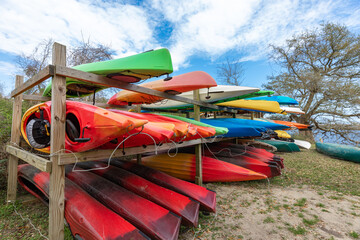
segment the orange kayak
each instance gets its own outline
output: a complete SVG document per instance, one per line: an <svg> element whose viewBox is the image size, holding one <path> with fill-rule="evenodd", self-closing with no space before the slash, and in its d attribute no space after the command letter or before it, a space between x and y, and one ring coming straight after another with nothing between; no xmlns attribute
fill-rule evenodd
<svg viewBox="0 0 360 240"><path fill-rule="evenodd" d="M163 79L138 85L140 86L172 94L179 94L185 92L203 88L207 88L217 86L216 81L208 74L204 72L200 71L196 71L187 73L173 77L171 80L167 80ZM135 92L126 90L122 90L110 98L108 104L122 105L135 104L148 104L157 102L164 99L163 98L142 93Z"/></svg>
<svg viewBox="0 0 360 240"><path fill-rule="evenodd" d="M71 101L66 101L66 124L65 149L75 152L80 152L96 148L134 129L142 126L149 121L120 115L108 110L84 103ZM21 133L26 142L35 149L46 153L50 153L50 140L51 108L51 100L34 106L26 111L22 119L21 126Z"/></svg>
<svg viewBox="0 0 360 240"><path fill-rule="evenodd" d="M261 174L236 165L208 157L203 156L202 159L203 182L227 182L244 181L264 179L267 178L264 174ZM142 159L142 164L149 167L159 170L177 178L189 181L195 181L196 168L195 154L179 153L175 156L171 157L167 154L163 154L144 157Z"/></svg>
<svg viewBox="0 0 360 240"><path fill-rule="evenodd" d="M310 125L303 124L294 122L283 121L277 120L270 120L273 121L275 123L276 123L288 126L291 128L306 129L310 127Z"/></svg>

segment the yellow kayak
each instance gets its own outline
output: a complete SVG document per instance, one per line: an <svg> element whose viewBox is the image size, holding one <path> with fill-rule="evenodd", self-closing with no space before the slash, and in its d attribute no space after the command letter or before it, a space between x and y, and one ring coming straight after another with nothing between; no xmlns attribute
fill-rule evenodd
<svg viewBox="0 0 360 240"><path fill-rule="evenodd" d="M243 109L261 111L267 112L278 113L286 114L286 112L280 108L280 107L279 103L274 101L256 100L247 100L239 99L241 100L237 100L226 102L224 102L216 104L216 105L220 106L224 106Z"/></svg>
<svg viewBox="0 0 360 240"><path fill-rule="evenodd" d="M290 136L286 131L280 130L275 130L275 131L277 134L279 138L291 138L291 134Z"/></svg>

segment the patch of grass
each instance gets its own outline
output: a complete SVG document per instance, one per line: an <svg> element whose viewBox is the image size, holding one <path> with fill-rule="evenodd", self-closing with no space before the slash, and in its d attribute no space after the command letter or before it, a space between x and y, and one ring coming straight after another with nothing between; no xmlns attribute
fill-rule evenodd
<svg viewBox="0 0 360 240"><path fill-rule="evenodd" d="M298 213L298 216L301 218L305 217L304 216L304 214L302 213Z"/></svg>
<svg viewBox="0 0 360 240"><path fill-rule="evenodd" d="M275 221L272 217L268 216L268 217L264 219L263 223L274 223Z"/></svg>
<svg viewBox="0 0 360 240"><path fill-rule="evenodd" d="M349 233L349 236L355 239L359 239L360 236L359 233L353 231Z"/></svg>
<svg viewBox="0 0 360 240"><path fill-rule="evenodd" d="M287 229L295 235L304 235L306 233L306 229L302 227L298 226L296 228L292 226L288 227Z"/></svg>
<svg viewBox="0 0 360 240"><path fill-rule="evenodd" d="M319 221L319 220L318 216L315 215L313 219L309 219L303 218L303 223L308 226L312 226L317 224Z"/></svg>
<svg viewBox="0 0 360 240"><path fill-rule="evenodd" d="M325 204L321 203L317 203L316 206L321 208L325 208Z"/></svg>
<svg viewBox="0 0 360 240"><path fill-rule="evenodd" d="M302 199L298 199L294 205L295 206L304 207L306 205L307 199L305 198L300 198Z"/></svg>
<svg viewBox="0 0 360 240"><path fill-rule="evenodd" d="M319 153L313 148L311 150L294 153L275 153L286 159L285 163L287 170L280 179L279 177L271 179L271 183L280 186L288 186L295 185L300 186L307 185L317 189L319 195L324 194L322 190L333 190L339 193L341 193L360 196L360 178L357 176L360 171L360 165L352 162L335 159ZM261 180L256 183L252 183L256 186L263 184Z"/></svg>

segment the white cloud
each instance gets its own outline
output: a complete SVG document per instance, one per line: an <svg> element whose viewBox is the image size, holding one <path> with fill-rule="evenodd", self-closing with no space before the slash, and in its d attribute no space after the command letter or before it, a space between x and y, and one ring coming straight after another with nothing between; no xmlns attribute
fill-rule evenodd
<svg viewBox="0 0 360 240"><path fill-rule="evenodd" d="M170 49L172 54L175 69L187 66L189 57L195 54L214 60L229 50L236 49L243 55L243 60L257 60L265 58L268 51L268 45L273 44L277 45L282 44L293 35L302 31L316 27L322 21L333 21L356 26L360 26L359 15L354 16L355 12L359 12L360 6L356 4L349 10L349 3L337 0L279 0L271 1L249 0L240 1L236 0L219 1L215 0L185 0L170 4L165 0L153 0L153 7L163 15L165 19L171 23L174 29L172 33ZM339 11L348 13L340 16Z"/></svg>
<svg viewBox="0 0 360 240"><path fill-rule="evenodd" d="M52 0L45 1L41 0L31 0L27 1L15 0L4 0L0 6L0 50L15 54L23 52L30 53L38 43L42 40L50 37L59 42L68 46L84 37L86 41L89 36L92 41L101 43L106 45L110 44L113 49L120 55L144 51L158 45L153 37L153 27L149 21L145 10L137 6L115 3L104 3L82 0L78 1L74 0L64 0L60 1Z"/></svg>

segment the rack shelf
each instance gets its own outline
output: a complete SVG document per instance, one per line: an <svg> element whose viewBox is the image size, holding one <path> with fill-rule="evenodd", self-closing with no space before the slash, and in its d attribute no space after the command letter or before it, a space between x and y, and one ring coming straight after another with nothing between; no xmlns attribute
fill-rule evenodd
<svg viewBox="0 0 360 240"><path fill-rule="evenodd" d="M66 78L73 78L109 87L114 87L147 94L183 102L194 105L195 119L200 120L200 106L213 109L233 112L233 110L226 108L199 101L199 95L198 91L194 91L194 100L150 89L133 84L120 82L116 80L90 73L88 73L66 67L66 47L58 43L54 43L52 64L46 67L33 77L24 82L22 76L16 76L16 81L15 88L11 93L11 97L14 97L13 112L13 118L11 136L11 142L17 145L20 145L20 131L22 100L41 101L52 101L51 114L51 145L49 160L26 151L11 145L7 146L6 151L10 154L8 168L8 186L7 201L11 202L16 200L17 179L17 173L18 159L21 159L43 171L50 172L49 201L49 240L56 240L64 238L64 209L65 165L74 163L77 161L90 161L109 157L113 150L94 150L86 152L71 154L67 153L59 154L53 154L65 149L66 90ZM141 157L140 154L157 150L165 150L174 147L173 143L160 146L135 147L131 148L119 149L112 155L115 157L137 154L139 161ZM52 76L52 98L33 95L28 95L22 94L27 90L41 83ZM202 139L183 142L177 146L182 147L196 145L197 172L196 183L202 185L201 158L201 144L206 141ZM96 104L102 107L120 107L118 106L104 104Z"/></svg>

